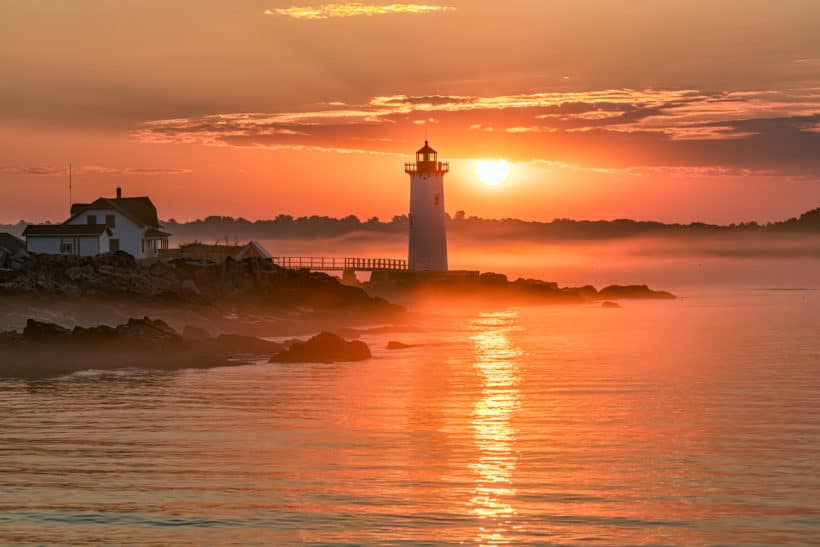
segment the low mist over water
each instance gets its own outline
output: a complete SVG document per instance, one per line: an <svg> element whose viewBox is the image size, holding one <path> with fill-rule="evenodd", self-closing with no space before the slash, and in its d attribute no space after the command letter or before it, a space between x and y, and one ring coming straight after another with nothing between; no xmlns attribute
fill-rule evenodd
<svg viewBox="0 0 820 547"><path fill-rule="evenodd" d="M460 234L450 237L449 254L451 269L476 269L507 274L512 279L519 277L533 277L557 282L563 286L593 284L600 287L612 284L645 284L673 291L728 287L759 288L820 288L820 236L812 235L776 236L719 235L684 237L640 237L595 241L537 243L500 237L496 239L475 239ZM334 238L263 240L263 244L276 256L312 255L317 256L340 256L340 252L352 256L404 257L407 252L405 235L354 234Z"/></svg>

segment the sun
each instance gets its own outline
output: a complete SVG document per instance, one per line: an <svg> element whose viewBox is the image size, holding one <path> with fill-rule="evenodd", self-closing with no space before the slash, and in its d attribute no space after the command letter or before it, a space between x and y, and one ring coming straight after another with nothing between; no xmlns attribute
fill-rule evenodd
<svg viewBox="0 0 820 547"><path fill-rule="evenodd" d="M481 182L488 185L497 185L506 180L510 172L510 165L506 160L502 159L496 160L477 160L475 166L475 171L476 175Z"/></svg>

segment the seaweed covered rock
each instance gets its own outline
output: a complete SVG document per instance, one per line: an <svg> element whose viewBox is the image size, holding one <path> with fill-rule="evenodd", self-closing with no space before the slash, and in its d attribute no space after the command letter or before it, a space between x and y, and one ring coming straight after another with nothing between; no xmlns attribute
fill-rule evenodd
<svg viewBox="0 0 820 547"><path fill-rule="evenodd" d="M371 358L370 350L366 343L357 340L347 341L333 333L323 332L306 341L292 343L288 349L271 357L270 362L285 363L301 363L312 362L327 363L365 360Z"/></svg>

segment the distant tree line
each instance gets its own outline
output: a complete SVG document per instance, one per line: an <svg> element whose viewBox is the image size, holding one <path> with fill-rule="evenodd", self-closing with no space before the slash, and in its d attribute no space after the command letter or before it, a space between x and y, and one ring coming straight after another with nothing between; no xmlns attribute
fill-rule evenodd
<svg viewBox="0 0 820 547"><path fill-rule="evenodd" d="M812 233L820 235L820 207L792 219L764 224L749 222L726 225L717 225L701 223L681 224L667 224L659 222L624 219L597 221L558 219L548 222L525 221L518 219L486 219L468 215L463 211L457 211L453 216L447 215L449 232L456 234L462 231L476 237L505 238L528 240L591 240L612 239L644 235L702 234L719 233ZM353 233L390 234L405 234L409 227L408 215L398 215L385 222L374 216L364 221L353 215L340 218L323 216L295 217L288 215L279 215L275 219L251 221L241 218L214 216L189 222L179 223L172 219L164 223L167 229L180 240L244 241L251 239L300 239L337 237Z"/></svg>
<svg viewBox="0 0 820 547"><path fill-rule="evenodd" d="M560 218L549 222L526 221L518 219L486 219L468 215L463 211L457 211L453 216L447 215L449 231L454 234L463 233L478 238L508 238L514 240L602 240L647 235L700 235L722 233L811 233L820 235L820 207L792 219L764 224L753 222L725 225L699 223L683 224L667 224L659 222L624 219L593 221ZM353 233L388 234L405 234L409 227L408 215L398 215L385 222L374 216L364 221L353 215L340 218L322 216L295 217L281 213L274 219L252 221L242 218L223 216L212 216L188 222L177 222L174 218L164 222L165 228L172 233L178 242L213 241L231 244L252 239L301 239L338 237ZM0 225L0 231L20 236L27 223L21 221L14 225Z"/></svg>

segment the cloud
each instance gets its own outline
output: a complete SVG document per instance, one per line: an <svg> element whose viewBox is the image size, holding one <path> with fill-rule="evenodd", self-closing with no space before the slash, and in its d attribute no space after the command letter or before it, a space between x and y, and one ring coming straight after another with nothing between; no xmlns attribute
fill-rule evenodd
<svg viewBox="0 0 820 547"><path fill-rule="evenodd" d="M95 175L132 175L159 176L188 174L193 171L189 169L171 168L139 168L127 167L123 168L92 165L74 166L71 170L73 174L80 175L88 174ZM68 166L60 167L48 166L50 167L36 167L2 166L0 169L0 174L12 175L35 176L68 176L69 172Z"/></svg>
<svg viewBox="0 0 820 547"><path fill-rule="evenodd" d="M320 20L332 18L342 18L360 16L367 16L397 14L430 14L455 10L454 7L447 6L403 3L394 3L382 5L373 5L360 2L347 2L343 3L330 3L315 7L310 6L266 9L264 15L274 15L285 16L297 19Z"/></svg>
<svg viewBox="0 0 820 547"><path fill-rule="evenodd" d="M501 149L512 161L547 160L593 168L622 170L632 167L674 166L732 170L772 170L793 176L820 175L820 131L820 87L803 89L708 92L697 90L616 89L569 92L548 92L491 96L405 95L377 96L362 104L340 104L293 112L215 114L197 117L147 121L133 136L144 143L197 143L206 145L389 154L405 154L415 146L420 123L435 123L435 141L447 143L447 154L461 157L498 156Z"/></svg>

